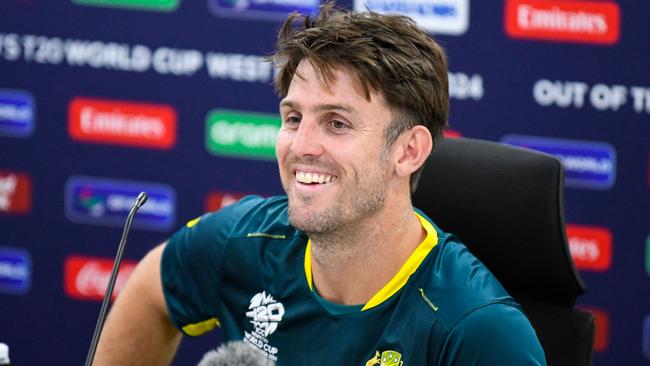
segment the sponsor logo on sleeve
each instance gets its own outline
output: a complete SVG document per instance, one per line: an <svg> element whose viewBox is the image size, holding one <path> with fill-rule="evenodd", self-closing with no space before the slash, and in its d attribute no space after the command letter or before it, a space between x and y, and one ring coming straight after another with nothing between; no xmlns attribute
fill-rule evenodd
<svg viewBox="0 0 650 366"><path fill-rule="evenodd" d="M514 38L601 44L613 44L618 41L620 30L620 9L616 3L609 1L562 1L540 0L507 0L505 8L505 28L508 35Z"/></svg>
<svg viewBox="0 0 650 366"><path fill-rule="evenodd" d="M124 145L149 148L166 149L173 147L176 141L176 113L172 107L165 105L150 104L76 97L72 100L69 106L69 134L75 140L85 142Z"/></svg>
<svg viewBox="0 0 650 366"><path fill-rule="evenodd" d="M31 178L25 174L7 171L0 171L0 213L11 214L25 214L30 212L32 203L31 193L32 187Z"/></svg>
<svg viewBox="0 0 650 366"><path fill-rule="evenodd" d="M566 224L566 230L571 254L577 269L583 270L602 271L606 271L610 269L612 261L612 235L609 229L602 227L597 227L574 225Z"/></svg>
<svg viewBox="0 0 650 366"><path fill-rule="evenodd" d="M103 300L108 285L114 262L113 259L79 256L71 256L65 259L64 270L64 290L66 295L74 299L83 300L99 301ZM115 283L113 293L111 297L114 300L123 287L126 281L136 267L137 262L133 261L125 260L121 263Z"/></svg>
<svg viewBox="0 0 650 366"><path fill-rule="evenodd" d="M34 129L35 111L35 103L32 95L24 91L0 89L0 135L11 137L27 137L31 135Z"/></svg>
<svg viewBox="0 0 650 366"><path fill-rule="evenodd" d="M213 191L208 193L206 197L205 203L206 211L210 212L212 211L216 211L220 209L236 202L249 194L238 192L229 192Z"/></svg>
<svg viewBox="0 0 650 366"><path fill-rule="evenodd" d="M31 258L28 252L22 249L0 246L0 292L5 293L22 295L28 292L31 286L32 268L32 263Z"/></svg>
<svg viewBox="0 0 650 366"><path fill-rule="evenodd" d="M85 5L105 7L113 7L137 9L142 10L165 11L174 11L178 6L181 0L72 0L72 2L81 5Z"/></svg>
<svg viewBox="0 0 650 366"><path fill-rule="evenodd" d="M296 11L296 12L307 15L316 13L320 4L320 0L209 0L208 3L211 10L215 15L227 17L246 18L250 18L268 20L276 20L280 21L285 19L289 13Z"/></svg>
<svg viewBox="0 0 650 366"><path fill-rule="evenodd" d="M65 191L65 212L67 217L74 222L122 227L129 212L138 194L143 191L148 193L148 200L138 211L133 222L134 227L144 229L164 231L169 230L173 225L175 221L176 200L174 191L171 187L161 184L78 176L74 176L67 179Z"/></svg>
<svg viewBox="0 0 650 366"><path fill-rule="evenodd" d="M209 111L206 121L206 148L210 153L220 156L265 159L271 160L275 159L275 143L281 124L281 119L277 115L224 110L217 110Z"/></svg>
<svg viewBox="0 0 650 366"><path fill-rule="evenodd" d="M616 151L610 144L599 142L581 141L530 136L506 135L501 141L508 144L540 151L554 156L560 160L565 170L565 186L570 187L598 189L610 189L615 182L616 174Z"/></svg>
<svg viewBox="0 0 650 366"><path fill-rule="evenodd" d="M420 26L428 32L439 34L458 35L466 33L469 25L469 0L354 0L354 9L357 11L364 11L367 9L383 14L394 13L405 15L413 19Z"/></svg>

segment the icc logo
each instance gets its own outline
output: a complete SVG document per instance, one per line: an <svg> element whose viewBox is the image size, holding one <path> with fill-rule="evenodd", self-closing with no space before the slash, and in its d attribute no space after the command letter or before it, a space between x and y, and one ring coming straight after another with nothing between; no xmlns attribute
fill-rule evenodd
<svg viewBox="0 0 650 366"><path fill-rule="evenodd" d="M247 317L251 318L251 322L255 328L255 333L261 336L266 337L275 331L285 312L283 304L277 301L271 296L262 291L251 298L249 307L250 311L246 312Z"/></svg>

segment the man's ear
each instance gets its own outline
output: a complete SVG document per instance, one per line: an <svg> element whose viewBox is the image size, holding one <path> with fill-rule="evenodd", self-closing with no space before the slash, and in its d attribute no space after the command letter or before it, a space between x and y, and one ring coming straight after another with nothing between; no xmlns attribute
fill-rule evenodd
<svg viewBox="0 0 650 366"><path fill-rule="evenodd" d="M396 158L395 171L398 176L403 177L408 177L423 165L431 153L433 145L432 137L430 131L425 127L421 125L416 125L401 135L395 143L395 150Z"/></svg>

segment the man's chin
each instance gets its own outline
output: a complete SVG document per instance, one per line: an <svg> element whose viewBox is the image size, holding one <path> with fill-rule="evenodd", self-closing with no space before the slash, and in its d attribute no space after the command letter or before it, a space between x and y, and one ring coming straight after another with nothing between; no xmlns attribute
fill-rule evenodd
<svg viewBox="0 0 650 366"><path fill-rule="evenodd" d="M289 217L289 221L292 226L296 229L305 232L314 232L317 228L318 230L317 225L316 226L314 220L308 220L303 217L296 217L296 215L290 215Z"/></svg>
<svg viewBox="0 0 650 366"><path fill-rule="evenodd" d="M302 208L303 209L292 208L290 204L289 209L289 221L292 226L297 229L307 233L321 233L331 231L335 225L333 216L325 212L318 212L312 209L308 209Z"/></svg>
<svg viewBox="0 0 650 366"><path fill-rule="evenodd" d="M305 194L298 192L293 191L287 194L288 200L288 205L290 210L303 215L319 215L319 211L323 210L321 206L325 203L323 198L316 195L309 194Z"/></svg>

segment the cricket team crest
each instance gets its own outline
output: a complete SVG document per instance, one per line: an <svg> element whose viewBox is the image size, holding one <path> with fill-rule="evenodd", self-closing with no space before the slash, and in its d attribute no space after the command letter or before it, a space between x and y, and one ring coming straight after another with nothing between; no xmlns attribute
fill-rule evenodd
<svg viewBox="0 0 650 366"><path fill-rule="evenodd" d="M272 295L268 294L263 291L253 296L250 301L249 310L246 314L254 328L252 332L244 331L244 340L262 351L266 357L277 362L277 357L278 349L269 344L267 337L276 331L280 322L281 322L285 311L283 304L275 300Z"/></svg>
<svg viewBox="0 0 650 366"><path fill-rule="evenodd" d="M379 351L376 351L375 356L366 362L365 366L376 366L374 365L383 366L403 366L402 355L398 352L391 350L386 350L388 351L383 351L380 355Z"/></svg>

